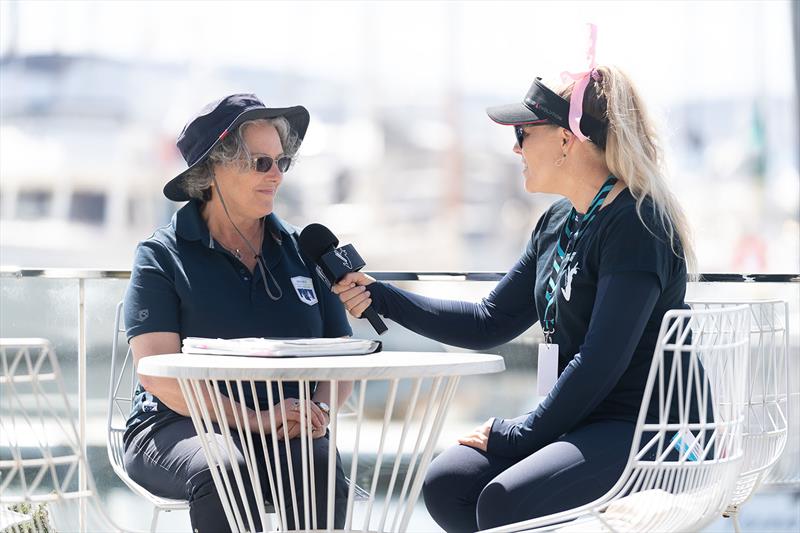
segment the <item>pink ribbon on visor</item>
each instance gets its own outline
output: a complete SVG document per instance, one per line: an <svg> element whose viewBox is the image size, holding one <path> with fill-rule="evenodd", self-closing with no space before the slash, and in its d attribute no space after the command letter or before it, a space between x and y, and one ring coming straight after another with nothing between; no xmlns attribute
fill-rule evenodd
<svg viewBox="0 0 800 533"><path fill-rule="evenodd" d="M589 138L583 134L580 129L580 122L583 112L583 104L584 94L587 86L596 66L595 59L597 30L596 25L589 23L589 44L586 57L589 61L589 67L587 71L576 73L572 73L565 71L561 73L562 81L574 80L574 84L570 100L568 120L572 132L582 143Z"/></svg>

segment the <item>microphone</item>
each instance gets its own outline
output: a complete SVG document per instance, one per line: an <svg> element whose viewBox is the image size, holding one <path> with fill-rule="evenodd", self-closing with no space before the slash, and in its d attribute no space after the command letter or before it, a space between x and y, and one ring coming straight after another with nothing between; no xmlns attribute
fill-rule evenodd
<svg viewBox="0 0 800 533"><path fill-rule="evenodd" d="M303 253L315 263L317 273L329 288L343 278L347 273L360 271L366 264L353 246L349 244L339 247L339 240L328 228L320 224L312 223L304 228L299 236L299 245ZM379 335L387 331L387 327L379 315L371 306L362 313L362 317L366 318Z"/></svg>

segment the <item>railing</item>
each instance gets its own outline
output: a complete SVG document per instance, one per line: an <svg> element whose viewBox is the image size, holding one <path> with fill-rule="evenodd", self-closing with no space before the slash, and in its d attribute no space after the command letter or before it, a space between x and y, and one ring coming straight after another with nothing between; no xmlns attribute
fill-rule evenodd
<svg viewBox="0 0 800 533"><path fill-rule="evenodd" d="M28 269L0 268L0 337L45 337L51 340L63 364L66 383L77 383L77 391L71 391L78 409L77 418L81 442L86 453L87 443L100 441L94 433L100 428L86 427L90 410L98 411L105 399L108 365L113 328L114 307L123 296L130 274L128 270ZM789 301L790 357L793 365L791 391L800 392L798 370L800 362L800 274L710 274L702 274L701 281L689 283L686 299L725 299L736 300L778 298ZM405 288L435 296L476 299L486 294L504 274L499 272L370 272L372 276L383 281L392 281ZM526 358L531 346L541 339L541 331L536 325L517 341L494 351L506 357L509 368L533 370L534 364ZM398 327L391 327L383 340L387 349L396 350L402 349L444 351L446 347L410 333ZM800 467L796 459L800 454L800 413L794 408L789 440L784 458L794 457L792 466L783 465L783 481L794 486L800 482ZM352 321L354 335L369 338L375 335L363 321ZM86 475L79 472L81 487L85 487ZM525 403L513 407L522 409Z"/></svg>

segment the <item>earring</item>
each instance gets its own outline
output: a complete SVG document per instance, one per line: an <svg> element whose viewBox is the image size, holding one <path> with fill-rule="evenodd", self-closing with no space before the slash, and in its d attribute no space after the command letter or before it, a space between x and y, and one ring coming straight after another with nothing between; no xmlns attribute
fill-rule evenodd
<svg viewBox="0 0 800 533"><path fill-rule="evenodd" d="M554 162L555 166L559 167L562 166L565 161L567 155L564 153L561 157Z"/></svg>

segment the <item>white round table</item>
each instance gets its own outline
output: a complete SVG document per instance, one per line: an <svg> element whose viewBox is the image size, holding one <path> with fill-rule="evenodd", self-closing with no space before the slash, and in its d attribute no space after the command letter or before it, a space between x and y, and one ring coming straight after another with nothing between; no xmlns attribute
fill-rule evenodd
<svg viewBox="0 0 800 533"><path fill-rule="evenodd" d="M232 531L280 530L329 531L406 531L451 400L461 376L502 372L505 368L503 359L497 355L466 353L383 352L369 355L279 358L221 355L167 354L143 358L138 365L138 374L177 379L184 396L207 459ZM229 402L221 390L219 381L226 381L241 399L248 390L256 397L256 383L265 384L269 406L284 402L282 382L299 383L300 417L305 417L305 400L311 399L311 382L330 382L330 417L327 468L325 512L317 512L316 485L311 424L300 426L302 479L294 479L293 468L283 472L279 461L269 461L268 451L278 458L281 445L291 465L289 441L268 438L278 430L275 410L284 416L285 407L257 412L255 428L244 422L250 412L243 402L227 414L222 405ZM334 482L337 444L352 450L343 527L334 528ZM357 384L348 412L339 417L338 383L351 380ZM245 456L245 469L222 467L239 451ZM390 474L381 476L384 459L393 456ZM359 465L359 452L374 459L374 465ZM372 469L365 488L358 487L368 466ZM277 384L278 396L273 398L273 384ZM258 458L269 467L258 468ZM402 472L401 465L407 458L407 468ZM248 500L252 505L236 504Z"/></svg>

